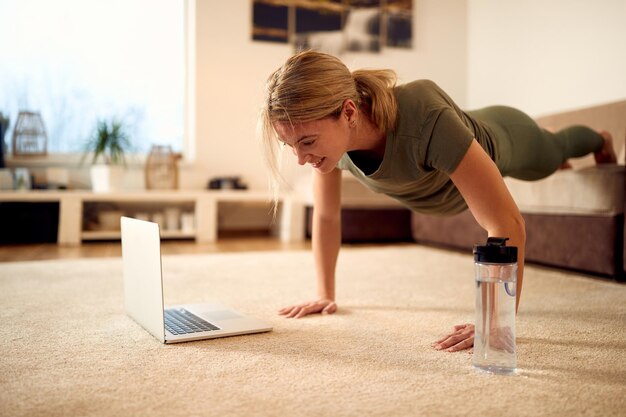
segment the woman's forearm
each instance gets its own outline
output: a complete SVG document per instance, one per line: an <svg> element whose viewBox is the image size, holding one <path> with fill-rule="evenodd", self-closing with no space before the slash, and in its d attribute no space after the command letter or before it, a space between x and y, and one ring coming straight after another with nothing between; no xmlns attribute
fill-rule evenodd
<svg viewBox="0 0 626 417"><path fill-rule="evenodd" d="M508 237L507 246L512 246L517 247L518 254L517 259L518 264L516 290L516 313L518 309L521 295L524 273L525 245L526 241L525 226L523 218L520 213L510 224L504 225L496 230L489 231L489 236Z"/></svg>
<svg viewBox="0 0 626 417"><path fill-rule="evenodd" d="M525 244L525 240L522 244L518 244L518 268L516 290L516 313L517 313L519 306L522 289L523 280L524 274L524 262Z"/></svg>
<svg viewBox="0 0 626 417"><path fill-rule="evenodd" d="M335 272L336 264L341 242L341 223L340 216L325 218L314 214L313 221L312 246L314 255L316 270L318 294L319 298L326 298L335 301Z"/></svg>

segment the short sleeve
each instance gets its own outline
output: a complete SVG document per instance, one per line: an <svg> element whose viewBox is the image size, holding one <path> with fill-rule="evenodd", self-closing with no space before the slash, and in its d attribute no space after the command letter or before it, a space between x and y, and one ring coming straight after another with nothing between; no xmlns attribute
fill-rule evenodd
<svg viewBox="0 0 626 417"><path fill-rule="evenodd" d="M426 165L450 175L456 168L468 150L472 142L474 135L469 127L466 126L461 118L450 108L442 109L433 127L425 158Z"/></svg>

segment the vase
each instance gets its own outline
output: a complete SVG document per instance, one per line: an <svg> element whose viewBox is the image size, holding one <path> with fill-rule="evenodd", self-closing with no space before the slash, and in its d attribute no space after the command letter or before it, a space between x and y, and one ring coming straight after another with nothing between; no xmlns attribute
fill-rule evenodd
<svg viewBox="0 0 626 417"><path fill-rule="evenodd" d="M178 169L177 162L179 155L173 152L172 148L168 146L153 145L147 158L145 170L146 186L147 189L178 189Z"/></svg>

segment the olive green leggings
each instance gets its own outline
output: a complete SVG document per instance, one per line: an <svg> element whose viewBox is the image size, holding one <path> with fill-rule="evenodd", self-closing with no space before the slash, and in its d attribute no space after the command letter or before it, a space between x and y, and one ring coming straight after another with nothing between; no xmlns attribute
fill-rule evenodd
<svg viewBox="0 0 626 417"><path fill-rule="evenodd" d="M498 156L496 163L503 176L508 176L524 180L536 180L547 177L554 172L569 158L581 157L601 149L604 142L603 136L586 126L574 125L553 133L538 126L534 120L524 113L513 108L502 106L494 106L468 112L470 116L490 127L494 134L498 149Z"/></svg>

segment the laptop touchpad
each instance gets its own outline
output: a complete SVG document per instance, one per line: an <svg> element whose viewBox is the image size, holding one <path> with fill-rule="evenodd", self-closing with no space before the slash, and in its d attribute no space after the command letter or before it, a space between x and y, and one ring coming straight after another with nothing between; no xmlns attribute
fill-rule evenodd
<svg viewBox="0 0 626 417"><path fill-rule="evenodd" d="M238 319L243 317L231 310L218 310L216 311L212 311L203 313L202 315L210 320L223 320Z"/></svg>

